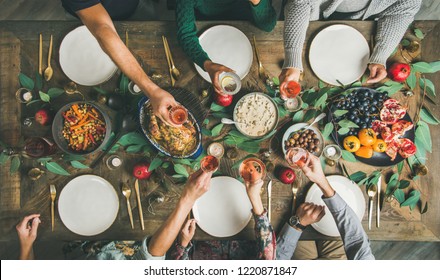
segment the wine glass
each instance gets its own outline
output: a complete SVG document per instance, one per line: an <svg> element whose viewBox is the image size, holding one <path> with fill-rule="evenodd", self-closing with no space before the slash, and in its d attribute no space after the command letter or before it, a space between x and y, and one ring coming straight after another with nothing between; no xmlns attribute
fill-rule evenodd
<svg viewBox="0 0 440 280"><path fill-rule="evenodd" d="M298 169L304 166L308 159L309 155L309 153L305 150L301 148L295 147L287 150L286 155L286 159L289 165L293 168Z"/></svg>
<svg viewBox="0 0 440 280"><path fill-rule="evenodd" d="M257 182L260 181L264 180L264 179L266 175L266 168L263 162L257 158L248 158L243 161L240 166L239 171L240 175L244 180L245 181L252 184Z"/></svg>
<svg viewBox="0 0 440 280"><path fill-rule="evenodd" d="M172 122L177 125L180 125L186 122L188 118L188 114L187 109L180 105L172 107L169 111L169 116Z"/></svg>
<svg viewBox="0 0 440 280"><path fill-rule="evenodd" d="M201 166L202 171L208 173L213 173L218 170L219 166L219 159L216 157L211 155L207 155L202 159L200 164Z"/></svg>

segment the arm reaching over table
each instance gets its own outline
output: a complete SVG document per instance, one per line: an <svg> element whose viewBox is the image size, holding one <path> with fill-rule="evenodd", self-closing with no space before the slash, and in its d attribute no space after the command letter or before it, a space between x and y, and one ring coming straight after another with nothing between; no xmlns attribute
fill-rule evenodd
<svg viewBox="0 0 440 280"><path fill-rule="evenodd" d="M200 170L192 174L187 183L175 208L168 218L150 239L148 246L148 252L151 256L156 257L164 256L165 254L172 245L178 235L180 230L196 200L204 194L209 188L212 174L204 172Z"/></svg>
<svg viewBox="0 0 440 280"><path fill-rule="evenodd" d="M272 0L248 0L251 4L251 12L254 24L260 29L264 31L269 32L273 30L277 22L277 15L275 10L272 5Z"/></svg>
<svg viewBox="0 0 440 280"><path fill-rule="evenodd" d="M150 80L128 48L125 45L120 38L109 15L101 3L75 12L95 37L99 43L101 47L110 57L123 73L131 80L142 89L143 92L150 98L153 108L153 113L169 125L174 126L169 118L168 107L177 105L173 96L169 93L159 87Z"/></svg>
<svg viewBox="0 0 440 280"><path fill-rule="evenodd" d="M175 243L173 248L170 250L169 254L171 257L171 259L178 260L188 260L190 259L189 252L193 246L192 242L191 241L195 233L196 227L196 220L194 219L191 219L187 220L182 229Z"/></svg>
<svg viewBox="0 0 440 280"><path fill-rule="evenodd" d="M23 219L16 227L17 232L20 244L20 251L19 260L30 260L34 259L33 244L36 239L38 227L41 222L39 218L41 214L35 214L24 217Z"/></svg>

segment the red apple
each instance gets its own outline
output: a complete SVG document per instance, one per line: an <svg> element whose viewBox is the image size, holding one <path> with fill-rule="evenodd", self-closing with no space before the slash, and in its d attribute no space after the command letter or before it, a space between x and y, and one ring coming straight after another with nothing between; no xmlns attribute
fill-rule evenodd
<svg viewBox="0 0 440 280"><path fill-rule="evenodd" d="M296 179L296 175L294 171L290 168L283 167L279 172L278 174L278 178L282 183L287 184L292 184L295 180Z"/></svg>
<svg viewBox="0 0 440 280"><path fill-rule="evenodd" d="M391 66L388 70L388 75L393 81L400 82L404 82L410 74L411 70L410 66L408 64L402 63L395 63L391 65Z"/></svg>
<svg viewBox="0 0 440 280"><path fill-rule="evenodd" d="M141 180L145 180L149 178L151 176L152 172L149 171L149 168L150 164L148 163L139 163L135 165L133 169L133 176L138 179Z"/></svg>
<svg viewBox="0 0 440 280"><path fill-rule="evenodd" d="M52 113L47 109L39 109L35 114L35 119L39 124L44 126L49 125L52 121Z"/></svg>
<svg viewBox="0 0 440 280"><path fill-rule="evenodd" d="M230 105L231 104L233 100L233 96L232 95L222 94L215 93L214 100L218 105L226 107Z"/></svg>

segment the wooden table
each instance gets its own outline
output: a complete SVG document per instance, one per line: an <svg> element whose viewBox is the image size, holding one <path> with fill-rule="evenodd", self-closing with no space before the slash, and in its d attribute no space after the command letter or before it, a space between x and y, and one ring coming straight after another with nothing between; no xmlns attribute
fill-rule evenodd
<svg viewBox="0 0 440 280"><path fill-rule="evenodd" d="M139 239L154 232L172 211L183 186L171 186L168 191L160 188L153 181L141 182L141 192L146 230L140 231L135 199L132 195L133 212L135 217L135 230L130 229L124 198L120 195L120 209L116 220L110 229L99 235L88 238L81 237L71 232L64 226L56 211L56 225L54 233L50 228L50 207L49 182L57 185L59 193L69 178L47 174L37 181L32 181L25 175L35 162L25 161L17 174L9 175L9 164L0 168L0 241L16 240L15 225L24 215L32 213L41 213L42 223L39 230L39 238L51 240L55 239L66 240L91 239L98 240L122 240ZM44 52L46 56L50 34L54 35L54 53L53 62L58 61L58 49L63 37L70 31L79 25L79 22L8 22L0 22L0 139L10 145L16 145L22 137L28 137L31 132L21 126L23 116L32 116L34 111L17 103L14 95L19 86L17 75L22 72L34 78L37 69L38 57L38 33L44 33ZM440 164L439 144L440 132L438 127L431 126L434 152L428 155L428 167L431 172L418 181L423 200L429 202L429 211L421 216L419 208L409 211L408 207L402 208L392 203L385 203L382 213L381 227L367 232L371 240L387 240L440 241L440 213L439 208L440 190L435 182L440 182L439 168ZM175 22L117 22L116 27L122 38L126 29L130 37L130 48L143 62L143 67L147 73L155 72L164 75L159 84L163 86L170 85L165 56L160 35L165 35L168 39L176 64L183 74L176 86L184 87L198 94L209 86L196 72L194 66L177 45ZM278 75L283 58L283 22L279 22L272 33L264 33L246 22L228 22L244 32L251 39L255 34L263 63L272 74ZM279 231L291 212L291 192L289 187L275 180L273 188L272 222L275 229ZM424 21L414 23L427 34L422 45L422 60L427 61L439 60L440 21ZM124 155L126 164L122 172L110 172L102 163L92 173L103 177L112 183L120 194L118 186L121 181L128 181L133 184L133 179L129 172L131 167L138 157L131 155ZM243 81L243 88L264 91L263 83L258 79L256 63L254 63L250 73ZM147 211L149 195L157 189L165 194L165 203L155 206L156 216ZM53 63L55 74L47 87L63 87L69 80L62 72L58 63ZM374 22L343 22L354 27L368 39L373 32ZM318 31L334 22L312 22L307 33L307 43L305 50L309 48L311 39ZM311 71L309 63L305 63L304 88L318 85L318 81ZM345 163L350 174L359 170L370 172L376 168L358 163ZM230 168L234 161L223 159L221 166L222 173L238 177L237 171ZM329 239L310 228L302 235L302 239ZM253 238L253 222L251 222L235 239ZM117 87L117 75L102 86L107 89L112 90ZM310 184L304 184L300 190L299 202L303 201L307 190ZM440 74L430 75L436 87L440 89ZM205 29L216 24L216 22L199 22L199 29ZM213 239L198 229L196 239ZM340 169L327 167L326 174L341 174ZM32 134L43 135L51 132L47 129L32 130ZM71 101L77 97L70 97L55 102L54 107L61 105L56 103ZM93 93L91 88L80 87L81 91L87 95ZM273 160L278 164L285 164L276 153ZM203 104L208 106L210 100L199 97ZM432 111L439 116L440 110L432 105ZM366 229L366 214L362 224ZM261 194L265 203L266 193ZM74 171L76 175L87 173ZM95 157L90 156L88 163Z"/></svg>

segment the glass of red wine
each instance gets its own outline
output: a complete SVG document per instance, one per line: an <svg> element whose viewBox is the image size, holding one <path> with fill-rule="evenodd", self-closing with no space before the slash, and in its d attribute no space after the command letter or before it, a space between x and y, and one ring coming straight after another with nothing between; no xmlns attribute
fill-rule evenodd
<svg viewBox="0 0 440 280"><path fill-rule="evenodd" d="M289 165L293 168L298 169L303 167L307 161L309 156L309 153L305 150L301 148L295 147L294 148L290 148L286 153L286 157L285 157Z"/></svg>

